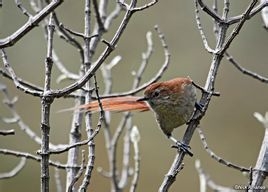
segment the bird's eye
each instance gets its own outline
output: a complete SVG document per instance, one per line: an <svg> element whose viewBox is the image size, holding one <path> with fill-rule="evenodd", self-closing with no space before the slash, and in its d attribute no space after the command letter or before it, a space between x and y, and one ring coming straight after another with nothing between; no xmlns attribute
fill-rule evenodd
<svg viewBox="0 0 268 192"><path fill-rule="evenodd" d="M155 98L159 96L160 94L160 90L155 90L152 96Z"/></svg>

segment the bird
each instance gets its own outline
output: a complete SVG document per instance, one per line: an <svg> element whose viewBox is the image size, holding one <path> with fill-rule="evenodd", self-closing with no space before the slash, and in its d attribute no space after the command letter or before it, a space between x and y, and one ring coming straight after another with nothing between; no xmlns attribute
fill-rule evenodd
<svg viewBox="0 0 268 192"><path fill-rule="evenodd" d="M114 111L118 112L131 111L138 111L142 112L147 111L151 111L154 113L156 121L159 127L165 135L175 143L178 149L183 151L193 157L193 154L190 150L190 146L187 145L175 139L172 135L173 130L187 123L191 118L195 109L200 109L201 107L197 102L196 90L196 86L193 82L189 77L178 77L173 79L165 81L153 83L145 88L143 97L135 96L128 96L114 97L99 99L102 104L102 109L105 111ZM100 110L99 101L95 100L91 102L78 107L84 110L94 112Z"/></svg>

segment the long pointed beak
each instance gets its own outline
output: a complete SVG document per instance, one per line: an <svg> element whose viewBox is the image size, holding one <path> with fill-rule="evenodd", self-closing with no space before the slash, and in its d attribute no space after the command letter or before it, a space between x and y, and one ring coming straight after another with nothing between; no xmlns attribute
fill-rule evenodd
<svg viewBox="0 0 268 192"><path fill-rule="evenodd" d="M137 101L146 101L150 98L146 97L142 97L136 100Z"/></svg>

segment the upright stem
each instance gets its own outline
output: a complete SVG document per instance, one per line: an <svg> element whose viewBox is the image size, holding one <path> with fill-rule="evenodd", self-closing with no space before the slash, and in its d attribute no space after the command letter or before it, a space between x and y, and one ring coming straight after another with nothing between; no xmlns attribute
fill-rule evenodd
<svg viewBox="0 0 268 192"><path fill-rule="evenodd" d="M91 29L91 0L85 0L85 16L84 43L84 70L85 72L89 70L91 66L91 62L92 56L90 50L90 43L91 37L90 39ZM82 184L79 189L79 191L86 191L88 186L89 186L92 173L94 167L95 157L95 145L94 140L93 140L89 142L89 146L88 151L89 149L88 161L87 166ZM85 118L86 130L88 139L93 134L94 130L92 129L91 120L91 115L90 113L86 113ZM85 98L85 102L88 103L91 101L91 93L90 89L91 83L89 80L85 85L85 91L86 89Z"/></svg>
<svg viewBox="0 0 268 192"><path fill-rule="evenodd" d="M48 27L48 36L47 43L48 41L47 52L47 56L45 62L45 78L44 91L41 102L42 107L41 108L41 141L42 139L41 148L41 154L40 152L41 158L41 191L44 192L48 192L49 190L49 160L50 156L49 151L49 144L50 122L50 110L51 102L52 104L54 98L49 95L49 94L51 87L51 73L53 64L52 55L53 40L54 26L52 22L51 16L50 19Z"/></svg>
<svg viewBox="0 0 268 192"><path fill-rule="evenodd" d="M80 129L81 131L81 126L83 114L78 112L80 111L79 110L75 110L73 114L72 124L70 133L69 138L69 144L73 144L79 142L81 139L81 134ZM75 148L69 150L68 153L68 159L67 164L74 167L79 164L78 163L79 151L79 147L75 147ZM77 174L78 170L78 168L68 168L66 171L66 192L67 192L70 185ZM84 97L79 97L81 98L76 98L75 101L76 106L78 106L84 104Z"/></svg>

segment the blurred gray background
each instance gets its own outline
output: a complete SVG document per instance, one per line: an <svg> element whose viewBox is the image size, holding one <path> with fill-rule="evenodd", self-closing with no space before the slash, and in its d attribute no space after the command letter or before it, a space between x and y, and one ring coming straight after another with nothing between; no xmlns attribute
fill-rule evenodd
<svg viewBox="0 0 268 192"><path fill-rule="evenodd" d="M147 10L134 14L116 49L106 62L110 62L115 55L120 55L124 58L113 70L113 92L128 91L131 87L133 78L131 72L138 69L141 59L141 53L146 50L146 43L145 36L147 31L152 31L155 51L148 68L143 78L143 82L150 79L160 67L164 60L164 54L159 40L154 30L154 25L158 24L166 38L171 54L171 65L161 80L166 80L181 76L190 76L197 84L204 85L211 61L211 55L205 51L196 25L193 1L183 0L167 0L159 2L154 6ZM227 160L246 167L254 166L256 161L263 136L264 130L261 124L253 117L253 113L257 111L263 114L267 111L268 85L244 75L223 58L216 82L216 91L220 92L222 96L213 98L206 115L202 120L200 125L206 135L208 144L215 153ZM171 143L159 130L152 114L148 112L134 114L133 123L138 126L141 136L140 148L141 158L141 172L137 191L157 191L174 158L176 151L170 148ZM194 166L195 160L200 159L201 165L216 183L224 186L231 187L236 184L247 184L248 179L239 172L226 167L211 159L202 146L197 131L190 144L194 154L193 158L186 157L184 161L185 165L183 170L178 176L170 191L199 191L199 178ZM239 63L245 67L267 77L268 65L267 58L268 32L264 29L260 14L258 14L246 23L238 36L231 45L229 51ZM43 87L44 73L44 62L46 55L46 45L44 36L42 34L43 30L40 26L29 33L14 46L6 49L9 61L18 76ZM40 136L40 100L17 90L9 80L0 76L0 81L8 86L10 95L19 97L16 107L17 111L25 123ZM23 170L14 179L0 180L0 191L38 191L40 186L40 168L37 162L29 160ZM56 113L56 111L73 106L73 99L60 99L53 102L51 124L51 143L59 144L68 142L71 119L71 113ZM4 1L3 6L0 10L0 38L6 37L24 24L27 20L16 7L13 1ZM71 29L83 32L83 11L84 1L76 1L66 0L56 11L62 22ZM40 148L35 142L30 140L16 125L8 125L0 121L0 129L15 128L16 136L1 137L0 144L1 148L18 150L34 154ZM93 178L91 182L90 191L109 191L111 182L95 171L98 166L107 170L108 166L102 131L96 138L96 160ZM76 50L55 37L55 47L61 59L71 71L78 72L80 63L79 56ZM19 158L8 156L0 155L0 172L8 172L19 162ZM206 14L201 14L203 26L213 49L215 43L211 20ZM250 1L231 1L230 15L233 16L242 13ZM123 13L113 24L113 28L104 37L109 41L123 15ZM0 116L5 117L11 116L8 109L1 103ZM177 138L181 138L185 130L185 126L173 132ZM112 126L116 127L121 114L113 114ZM56 156L52 155L51 159L60 161L64 163L66 159L65 155ZM53 175L55 169L51 168L51 191L55 191L55 185ZM68 81L58 84L54 82L52 88L59 88L72 83ZM53 73L54 81L59 75L59 71L55 67ZM65 183L65 172L61 170L62 182ZM98 50L97 57L103 49L104 44ZM118 153L121 157L122 149L119 145ZM99 90L103 90L102 83ZM97 78L101 79L100 72ZM4 99L1 93L0 99Z"/></svg>

